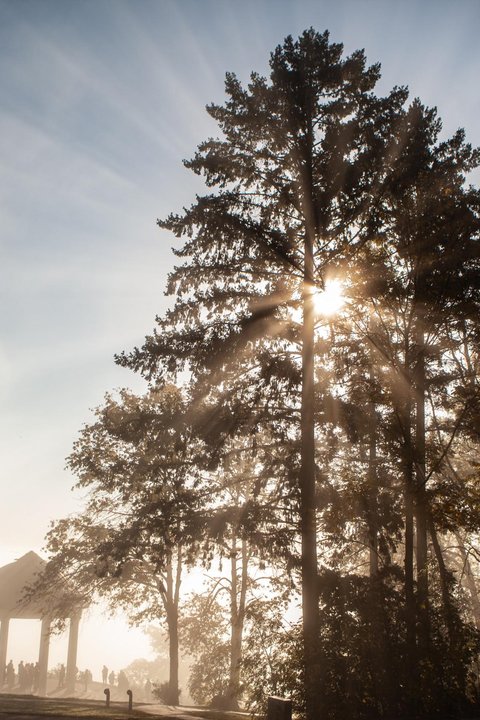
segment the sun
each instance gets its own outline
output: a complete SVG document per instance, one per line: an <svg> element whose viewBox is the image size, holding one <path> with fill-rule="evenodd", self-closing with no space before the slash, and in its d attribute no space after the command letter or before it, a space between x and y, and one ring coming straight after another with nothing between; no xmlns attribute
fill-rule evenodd
<svg viewBox="0 0 480 720"><path fill-rule="evenodd" d="M341 281L337 279L333 279L325 281L325 286L323 290L316 290L314 293L314 305L317 314L329 317L335 314L341 309L345 302L345 298L343 294L343 285Z"/></svg>

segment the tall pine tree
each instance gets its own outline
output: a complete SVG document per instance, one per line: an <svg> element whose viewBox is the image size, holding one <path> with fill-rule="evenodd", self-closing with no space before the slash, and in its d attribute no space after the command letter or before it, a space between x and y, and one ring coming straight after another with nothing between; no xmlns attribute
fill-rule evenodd
<svg viewBox="0 0 480 720"><path fill-rule="evenodd" d="M317 642L319 634L319 597L317 559L314 371L315 293L342 264L348 264L372 234L389 167L396 122L406 98L406 90L395 88L387 98L377 98L372 91L379 77L379 65L367 67L363 50L344 58L342 44L330 43L328 31L320 35L310 28L296 42L290 37L271 54L269 80L253 73L247 88L232 74L226 74L226 103L207 107L209 113L217 122L223 138L204 141L187 167L203 177L214 192L199 198L188 210L158 223L186 241L177 254L184 262L171 274L168 290L177 300L141 349L120 357L118 361L157 379L187 368L202 388L220 384L225 387L247 377L251 387L259 386L268 364L271 375L297 376L300 384L290 400L298 413L296 429L300 450L299 471L294 479L298 506L298 530L301 541L301 570L306 716L311 720L321 713L322 681ZM272 371L272 358L283 361Z"/></svg>

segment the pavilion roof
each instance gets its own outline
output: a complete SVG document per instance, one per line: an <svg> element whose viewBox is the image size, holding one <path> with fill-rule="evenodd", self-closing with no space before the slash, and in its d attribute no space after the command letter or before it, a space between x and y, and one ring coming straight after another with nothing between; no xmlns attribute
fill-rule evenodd
<svg viewBox="0 0 480 720"><path fill-rule="evenodd" d="M27 602L24 601L25 589L36 581L39 575L44 569L47 562L34 552L30 551L15 561L0 568L0 616L13 618L34 619L41 618L43 614L40 600L34 598Z"/></svg>

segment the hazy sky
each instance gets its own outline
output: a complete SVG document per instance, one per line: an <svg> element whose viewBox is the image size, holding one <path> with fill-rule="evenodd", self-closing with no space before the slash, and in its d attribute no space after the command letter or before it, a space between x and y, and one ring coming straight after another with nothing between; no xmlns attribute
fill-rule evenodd
<svg viewBox="0 0 480 720"><path fill-rule="evenodd" d="M480 146L480 43L480 0L214 0L0 0L0 480L2 519L0 526L0 565L31 549L40 551L50 521L74 511L81 499L70 491L74 480L63 467L77 433L108 390L123 386L141 389L140 379L113 364L113 353L139 345L165 307L165 277L173 265L172 239L156 227L156 219L191 202L202 184L181 165L202 139L216 132L203 107L210 101L222 101L224 74L228 69L246 81L251 70L266 73L269 54L289 33L297 37L305 28L330 29L332 41L343 42L347 52L364 47L369 62L382 62L381 92L404 83L428 105L437 105L447 133L462 125L472 143Z"/></svg>

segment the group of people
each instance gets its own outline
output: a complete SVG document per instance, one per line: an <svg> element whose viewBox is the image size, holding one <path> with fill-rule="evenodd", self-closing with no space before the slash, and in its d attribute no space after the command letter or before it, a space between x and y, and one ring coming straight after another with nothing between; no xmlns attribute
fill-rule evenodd
<svg viewBox="0 0 480 720"><path fill-rule="evenodd" d="M19 664L16 673L11 659L5 668L5 683L9 691L13 691L14 687L18 692L25 693L34 692L38 690L39 678L39 666L38 662L34 663L26 663L22 660Z"/></svg>
<svg viewBox="0 0 480 720"><path fill-rule="evenodd" d="M109 672L108 666L104 665L102 669L102 681L103 685L107 685L112 689L117 687L120 693L125 693L130 686L129 680L126 674L123 670L120 670L117 676L113 670ZM143 696L145 701L150 702L152 698L152 683L148 678L143 688ZM135 686L132 687L136 688L142 695L142 690Z"/></svg>
<svg viewBox="0 0 480 720"><path fill-rule="evenodd" d="M76 681L83 683L85 692L87 691L89 685L93 678L92 673L88 668L83 671L79 671L76 667ZM66 684L66 669L63 663L58 667L57 673L58 671L58 689L64 688Z"/></svg>
<svg viewBox="0 0 480 720"><path fill-rule="evenodd" d="M84 686L84 690L87 691L89 685L93 678L92 673L89 669L85 669L82 673L81 671L79 678L81 682L82 682Z"/></svg>
<svg viewBox="0 0 480 720"><path fill-rule="evenodd" d="M38 690L39 682L39 663L26 663L22 660L19 664L16 672L12 659L5 667L5 678L4 685L9 692L34 693ZM108 667L104 665L101 672L103 686L109 686L112 690L116 687L122 695L128 690L130 685L129 680L125 672L121 670L116 674L112 669L109 673ZM76 670L76 679L84 685L84 690L87 691L89 684L93 681L92 672L88 669L82 671ZM58 678L58 690L66 687L66 669L63 663L50 674ZM143 690L143 694L146 701L151 701L152 693L152 684L148 679Z"/></svg>
<svg viewBox="0 0 480 720"><path fill-rule="evenodd" d="M122 692L126 692L129 686L129 681L124 671L120 671L117 676L114 671L109 672L108 667L104 665L101 672L103 685L108 685L112 688L117 687ZM76 681L82 684L85 692L88 691L89 686L93 679L92 672L88 668L82 671L76 668ZM60 689L65 687L66 672L65 665L61 664L56 671L58 674L58 688Z"/></svg>
<svg viewBox="0 0 480 720"><path fill-rule="evenodd" d="M104 685L108 685L112 688L114 688L116 683L119 690L123 692L127 690L129 686L129 682L127 677L124 671L120 670L117 676L113 670L109 672L108 668L105 664L102 669L102 682Z"/></svg>

